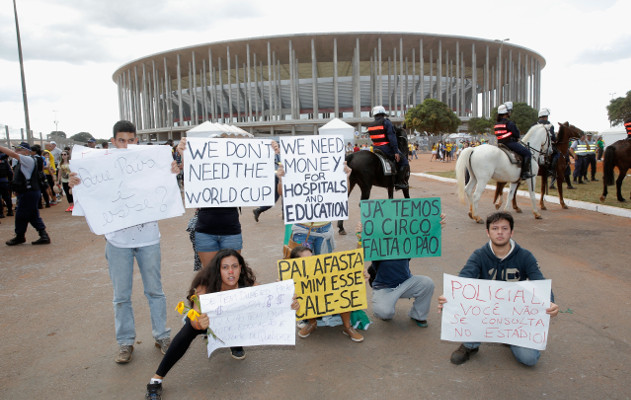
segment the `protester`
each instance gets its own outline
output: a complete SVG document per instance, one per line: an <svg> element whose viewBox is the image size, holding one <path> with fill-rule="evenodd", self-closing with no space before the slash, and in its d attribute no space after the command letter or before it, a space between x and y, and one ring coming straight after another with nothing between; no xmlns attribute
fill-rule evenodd
<svg viewBox="0 0 631 400"><path fill-rule="evenodd" d="M215 255L213 259L198 272L191 283L187 298L191 308L196 310L201 315L193 321L187 316L184 325L174 338L172 343L162 360L155 374L147 385L146 399L157 400L161 399L163 379L169 371L181 358L185 354L195 337L206 334L209 326L209 319L207 314L201 313L197 303L191 300L193 295L199 296L205 294L226 291L253 286L257 285L255 275L238 251L231 249L222 249ZM245 359L245 352L243 347L230 347L232 358L240 360ZM294 297L291 307L294 311L299 309L299 302Z"/></svg>
<svg viewBox="0 0 631 400"><path fill-rule="evenodd" d="M539 268L537 261L531 252L521 247L512 239L514 226L514 222L511 214L503 212L497 212L488 216L486 222L486 231L490 241L482 247L473 252L459 274L460 277L479 279L509 281L540 280L545 279ZM518 362L528 366L534 366L540 357L539 350L510 345L511 351ZM451 356L451 362L458 365L468 361L471 354L476 354L481 343L463 343ZM556 316L559 310L558 306L551 302L550 306L545 312L552 317ZM440 312L447 301L445 297L441 295L438 299L439 304L438 308ZM551 301L555 301L552 295Z"/></svg>
<svg viewBox="0 0 631 400"><path fill-rule="evenodd" d="M14 151L5 147L0 146L0 151L9 157L19 160L13 172L12 190L17 193L17 207L15 215L15 232L16 236L5 244L11 246L21 244L26 242L25 234L29 223L39 232L39 239L30 243L34 245L50 244L51 241L46 231L46 227L40 216L38 208L38 204L40 200L40 179L36 159L31 156L31 150L30 145L26 142L21 142L20 145L16 146Z"/></svg>
<svg viewBox="0 0 631 400"><path fill-rule="evenodd" d="M50 141L47 146L46 149L53 155L55 163L56 168L61 160L61 154L62 150L61 149L57 147L57 143L54 141Z"/></svg>
<svg viewBox="0 0 631 400"><path fill-rule="evenodd" d="M239 217L239 209L236 207L207 207L200 208L197 214L197 222L195 228L195 247L202 266L207 265L220 250L225 249L233 249L240 252L243 246L242 232ZM183 159L186 146L186 139L184 136L180 141L177 148L180 155Z"/></svg>
<svg viewBox="0 0 631 400"><path fill-rule="evenodd" d="M127 363L131 361L136 335L133 311L131 299L132 291L134 258L136 259L143 283L145 296L148 300L152 324L152 334L155 340L155 345L164 355L170 343L170 329L166 328L166 297L162 289L161 270L160 234L157 221L153 221L119 230L105 235L106 241L105 255L107 260L114 293L113 298L116 337L119 347L115 362L120 363ZM136 128L131 121L121 120L114 125L112 143L117 149L127 149L128 144L137 144ZM80 180L74 171L70 175L69 184L70 188L80 184ZM176 174L180 171L174 161L172 165L172 173Z"/></svg>
<svg viewBox="0 0 631 400"><path fill-rule="evenodd" d="M37 145L33 145L31 148L31 152L34 153L33 156L37 162L37 173L39 178L40 190L41 194L40 201L37 208L42 209L41 201L43 198L46 208L50 208L51 205L57 205L56 197L53 192L51 186L49 186L48 180L46 177L45 171L47 168L47 161L42 154L41 146Z"/></svg>
<svg viewBox="0 0 631 400"><path fill-rule="evenodd" d="M343 328L342 333L350 338L354 342L362 342L365 338L355 330L351 324L351 311L339 314L342 320ZM317 319L313 318L306 321L306 322L298 332L298 337L305 339L317 329ZM290 258L295 258L308 257L313 255L312 251L309 247L303 246L297 246L290 252Z"/></svg>
<svg viewBox="0 0 631 400"><path fill-rule="evenodd" d="M69 164L70 158L70 152L67 150L63 150L61 154L61 161L59 164L58 169L57 184L62 186L66 196L69 206L65 211L68 212L72 212L74 207L74 201L69 184L69 178L71 173Z"/></svg>

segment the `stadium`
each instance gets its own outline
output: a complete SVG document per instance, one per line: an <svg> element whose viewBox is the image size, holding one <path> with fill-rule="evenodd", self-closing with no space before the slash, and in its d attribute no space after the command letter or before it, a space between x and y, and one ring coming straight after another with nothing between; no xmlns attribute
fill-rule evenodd
<svg viewBox="0 0 631 400"><path fill-rule="evenodd" d="M334 117L338 117L361 132L361 126L371 122L370 109L376 105L383 105L394 123L403 121L406 111L430 97L447 103L464 123L474 117L489 117L492 109L505 101L524 102L536 109L540 108L541 71L545 65L545 59L536 52L504 40L418 33L354 32L283 35L216 42L171 50L137 59L122 66L112 76L118 88L120 118L134 121L142 141L160 141L180 138L184 132L206 121L234 125L254 135L311 134Z"/></svg>

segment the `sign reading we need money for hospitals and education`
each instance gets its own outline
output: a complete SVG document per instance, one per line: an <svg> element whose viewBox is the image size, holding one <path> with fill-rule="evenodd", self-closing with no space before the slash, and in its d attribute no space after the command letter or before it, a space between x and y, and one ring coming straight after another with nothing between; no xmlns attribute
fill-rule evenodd
<svg viewBox="0 0 631 400"><path fill-rule="evenodd" d="M345 152L344 140L341 136L327 135L316 135L312 136L280 137L281 159L285 174L282 179L283 213L285 224L342 220L348 219L348 197L347 178L344 170Z"/></svg>
<svg viewBox="0 0 631 400"><path fill-rule="evenodd" d="M295 293L301 308L296 312L296 319L307 319L367 308L366 290L363 272L364 268L363 252L360 248L352 251L339 252L300 258L284 259L277 262L280 280L294 279L295 285Z"/></svg>
<svg viewBox="0 0 631 400"><path fill-rule="evenodd" d="M414 199L362 200L360 203L362 227L362 245L366 260L404 259L409 258L441 256L441 205L440 198L418 198Z"/></svg>
<svg viewBox="0 0 631 400"><path fill-rule="evenodd" d="M93 150L85 153L75 149L70 165L71 171L76 173L81 182L73 188L73 192L81 206L82 210L91 229L95 234L105 234L136 225L149 222L178 216L184 213L180 192L176 177L171 171L172 157L169 146L131 146L127 149Z"/></svg>
<svg viewBox="0 0 631 400"><path fill-rule="evenodd" d="M272 139L198 138L188 137L183 158L184 162L184 174L185 204L186 208L211 207L273 206L275 198L275 184L274 151L271 145Z"/></svg>
<svg viewBox="0 0 631 400"><path fill-rule="evenodd" d="M540 280L512 282L473 279L444 274L444 295L448 301L443 305L441 331L441 340L464 342L498 342L541 350L546 349L550 318L546 311L550 306L551 280Z"/></svg>
<svg viewBox="0 0 631 400"><path fill-rule="evenodd" d="M291 309L292 298L294 293L294 283L291 280L202 295L199 296L201 311L209 316L209 325L216 337L208 335L207 353L209 358L215 349L225 347L265 345L295 345L295 311Z"/></svg>

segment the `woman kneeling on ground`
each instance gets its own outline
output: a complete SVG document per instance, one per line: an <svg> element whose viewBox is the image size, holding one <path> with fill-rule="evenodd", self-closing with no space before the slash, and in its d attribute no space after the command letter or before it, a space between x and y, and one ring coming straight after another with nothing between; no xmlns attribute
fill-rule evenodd
<svg viewBox="0 0 631 400"><path fill-rule="evenodd" d="M257 285L255 276L252 270L237 251L232 249L224 249L219 251L206 267L202 268L196 275L191 284L187 298L190 304L200 315L196 320L192 322L187 316L184 325L172 341L155 374L147 386L146 399L155 400L160 400L162 391L162 381L168 372L186 352L194 338L199 335L205 335L209 326L209 319L207 314L202 313L196 304L192 301L191 296L225 291ZM240 360L245 359L245 350L241 347L230 347L231 353L233 358ZM299 305L294 296L291 308L298 311Z"/></svg>

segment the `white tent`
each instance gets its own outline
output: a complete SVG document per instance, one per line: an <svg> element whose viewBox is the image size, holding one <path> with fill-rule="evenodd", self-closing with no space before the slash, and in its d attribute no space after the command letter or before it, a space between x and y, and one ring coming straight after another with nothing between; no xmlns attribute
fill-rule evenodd
<svg viewBox="0 0 631 400"><path fill-rule="evenodd" d="M187 131L185 136L192 137L200 137L204 138L221 137L254 137L251 134L237 127L236 127L207 121Z"/></svg>
<svg viewBox="0 0 631 400"><path fill-rule="evenodd" d="M612 127L605 130L600 133L603 139L605 148L610 145L619 140L627 138L627 135L625 129L622 125L618 127Z"/></svg>
<svg viewBox="0 0 631 400"><path fill-rule="evenodd" d="M335 118L330 121L318 129L318 133L321 135L339 135L343 136L345 144L346 143L350 142L354 144L355 140L354 131L355 133L355 128L352 126L337 118Z"/></svg>

